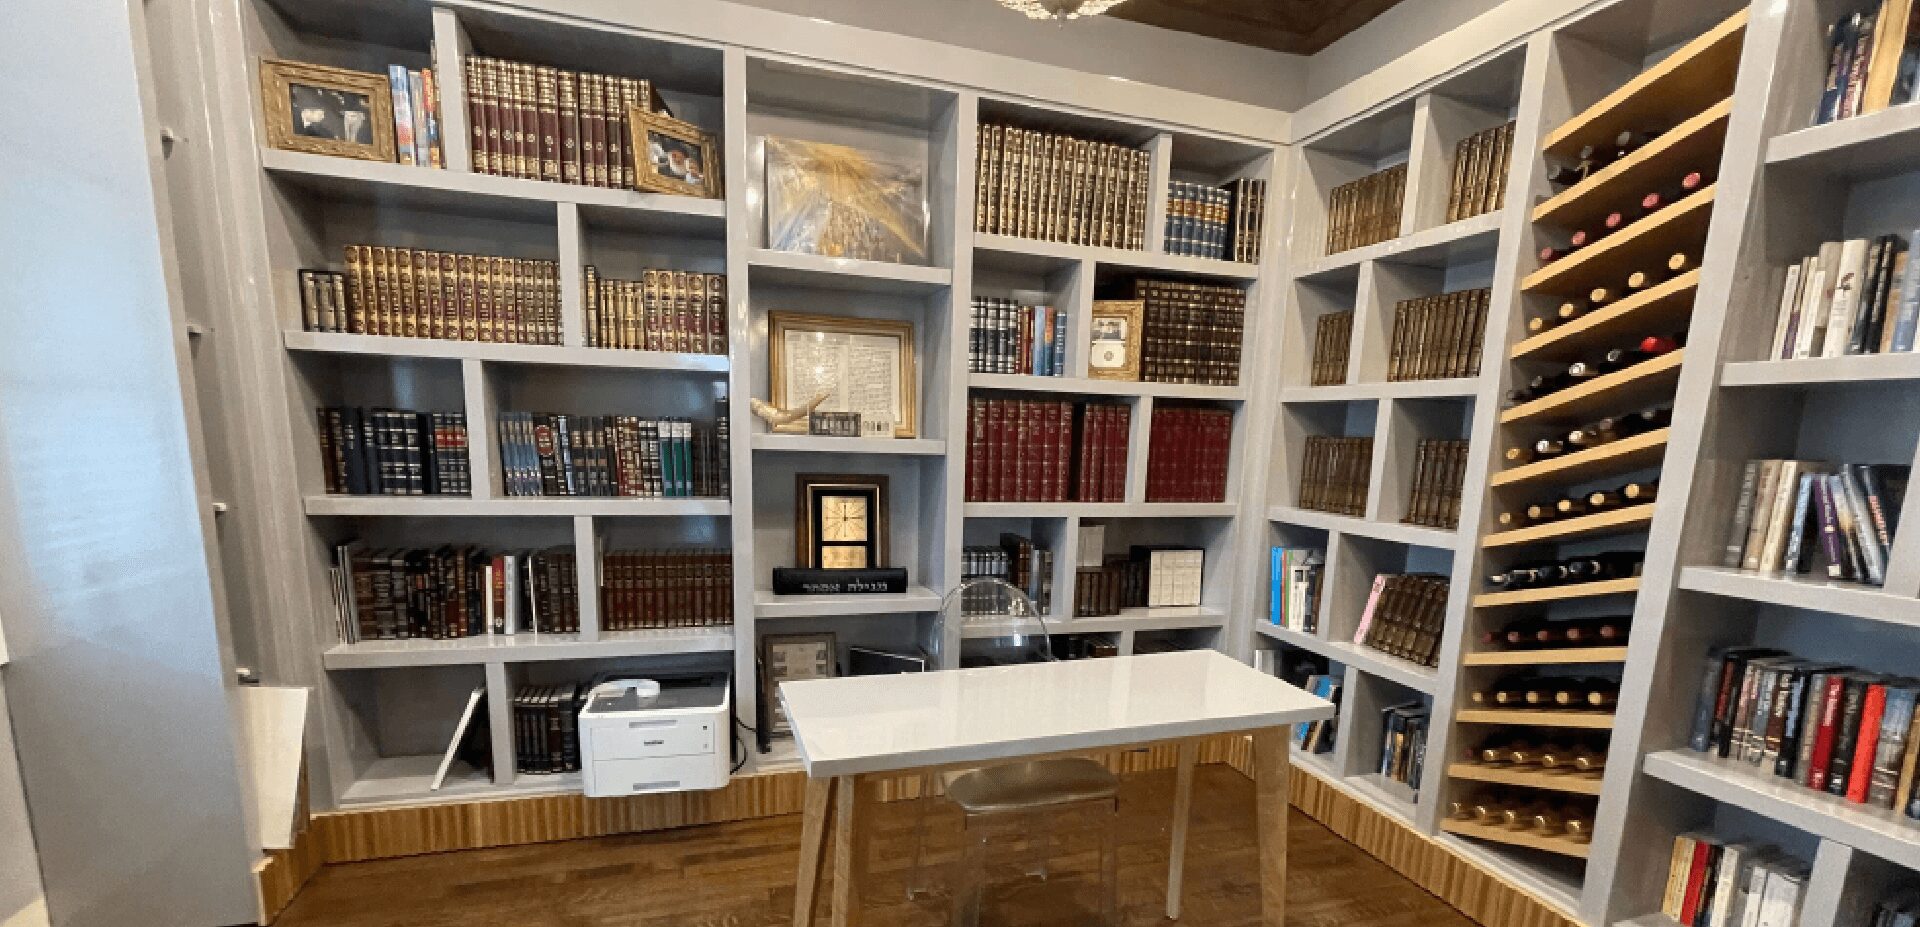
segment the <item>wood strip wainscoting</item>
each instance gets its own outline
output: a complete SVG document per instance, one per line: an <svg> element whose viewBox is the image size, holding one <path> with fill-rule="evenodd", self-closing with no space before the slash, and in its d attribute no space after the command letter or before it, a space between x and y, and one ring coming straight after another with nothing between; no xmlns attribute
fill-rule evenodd
<svg viewBox="0 0 1920 927"><path fill-rule="evenodd" d="M573 794L342 810L315 814L291 850L270 851L258 869L264 924L272 922L321 866L421 854L634 833L799 813L803 805L805 776L798 770L736 777L720 790L593 800ZM1290 802L1340 836L1487 927L1578 927L1529 894L1296 766L1290 789ZM1200 742L1198 763L1223 763L1252 778L1251 740L1244 735L1221 735ZM1178 750L1171 744L1109 754L1108 766L1121 775L1176 767ZM918 797L918 777L883 781L879 795L884 802Z"/></svg>

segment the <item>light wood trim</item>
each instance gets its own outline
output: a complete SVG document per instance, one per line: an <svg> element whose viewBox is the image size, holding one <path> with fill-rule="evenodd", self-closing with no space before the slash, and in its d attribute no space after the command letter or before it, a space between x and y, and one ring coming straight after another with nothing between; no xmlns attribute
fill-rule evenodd
<svg viewBox="0 0 1920 927"><path fill-rule="evenodd" d="M1584 136L1605 120L1617 126L1642 121L1635 118L1641 108L1636 103L1654 99L1681 97L1698 90L1702 75L1731 74L1736 73L1741 43L1749 17L1745 8L1694 39L1549 133L1542 144L1542 150L1551 152L1568 146L1578 149Z"/></svg>
<svg viewBox="0 0 1920 927"><path fill-rule="evenodd" d="M831 806L833 779L808 779L804 801L802 831L799 849L799 863L792 923L796 927L807 927L811 924L826 841L827 819Z"/></svg>
<svg viewBox="0 0 1920 927"><path fill-rule="evenodd" d="M1455 763L1448 767L1447 773L1452 778L1593 796L1599 796L1604 778L1599 774L1576 772L1556 772L1526 769L1517 769L1472 763Z"/></svg>
<svg viewBox="0 0 1920 927"><path fill-rule="evenodd" d="M862 899L873 828L869 819L874 811L873 779L862 776L845 776L836 778L834 785L838 800L834 803L834 875L831 918L832 927L859 927L863 920Z"/></svg>
<svg viewBox="0 0 1920 927"><path fill-rule="evenodd" d="M1732 97L1727 97L1702 112L1687 119L1622 159L1537 205L1530 216L1535 223L1552 223L1572 227L1595 215L1602 215L1634 193L1646 191L1625 189L1632 182L1645 180L1642 169L1676 149L1697 147L1710 152L1717 163L1732 105ZM1661 165L1659 169L1671 174L1671 165ZM1717 129L1717 136L1711 138L1708 133ZM1649 168L1644 174L1657 173Z"/></svg>
<svg viewBox="0 0 1920 927"><path fill-rule="evenodd" d="M1476 596L1473 603L1476 608L1494 607L1633 593L1638 591L1640 583L1639 577L1623 579L1531 589L1480 594Z"/></svg>
<svg viewBox="0 0 1920 927"><path fill-rule="evenodd" d="M1575 841L1564 837L1544 836L1522 831L1514 831L1501 827L1468 822L1448 820L1442 822L1441 827L1447 833L1548 852L1580 859L1588 858L1591 843Z"/></svg>
<svg viewBox="0 0 1920 927"><path fill-rule="evenodd" d="M1173 812L1170 823L1171 833L1166 914L1168 919L1176 920L1180 917L1184 874L1184 863L1191 812L1192 784L1198 749L1197 742L1186 741L1179 744Z"/></svg>
<svg viewBox="0 0 1920 927"><path fill-rule="evenodd" d="M1493 724L1599 730L1610 730L1614 724L1614 714L1609 712L1574 710L1478 709L1464 709L1456 712L1456 721L1464 723Z"/></svg>
<svg viewBox="0 0 1920 927"><path fill-rule="evenodd" d="M260 923L269 924L287 907L308 882L325 864L321 843L312 827L306 827L295 835L292 848L267 851L255 868L260 898Z"/></svg>
<svg viewBox="0 0 1920 927"><path fill-rule="evenodd" d="M1624 646L1610 647L1558 648L1501 652L1470 653L1463 655L1462 664L1468 666L1516 666L1624 662L1628 649Z"/></svg>
<svg viewBox="0 0 1920 927"><path fill-rule="evenodd" d="M1252 733L1256 810L1255 818L1259 847L1259 884L1261 899L1261 924L1265 927L1285 927L1285 890L1288 865L1287 854L1288 813L1290 796L1288 743L1282 728L1267 728Z"/></svg>
<svg viewBox="0 0 1920 927"><path fill-rule="evenodd" d="M1623 230L1540 268L1527 276L1521 283L1523 291L1535 292L1566 284L1569 279L1576 279L1589 268L1606 264L1613 255L1637 244L1657 240L1656 236L1671 235L1689 221L1704 221L1717 196L1717 183L1698 190L1676 203L1648 217L1632 223Z"/></svg>
<svg viewBox="0 0 1920 927"><path fill-rule="evenodd" d="M1689 316L1700 277L1700 270L1695 268L1650 288L1633 294L1570 322L1529 337L1516 344L1510 354L1515 360L1538 356L1555 358L1574 353L1607 336L1621 322L1629 320L1641 331L1651 330L1656 319L1667 319L1680 328Z"/></svg>
<svg viewBox="0 0 1920 927"><path fill-rule="evenodd" d="M1609 443L1573 454L1529 464L1501 472L1493 477L1490 485L1497 487L1550 478L1569 484L1609 471L1622 471L1655 464L1664 456L1670 429L1663 428Z"/></svg>
<svg viewBox="0 0 1920 927"><path fill-rule="evenodd" d="M1642 528L1652 521L1654 503L1635 505L1554 522L1490 534L1482 541L1485 548L1495 548L1554 540L1569 540L1615 533L1623 533Z"/></svg>
<svg viewBox="0 0 1920 927"><path fill-rule="evenodd" d="M1678 349L1633 366L1598 377L1586 383L1564 389L1504 411L1499 418L1502 425L1552 417L1580 417L1607 405L1632 405L1631 400L1648 398L1663 389L1670 389L1684 360L1685 349Z"/></svg>

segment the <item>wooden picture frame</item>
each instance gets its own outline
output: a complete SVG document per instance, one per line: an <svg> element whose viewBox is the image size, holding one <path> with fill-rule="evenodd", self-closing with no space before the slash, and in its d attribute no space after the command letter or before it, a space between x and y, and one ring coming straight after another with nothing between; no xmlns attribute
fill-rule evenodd
<svg viewBox="0 0 1920 927"><path fill-rule="evenodd" d="M890 515L889 504L889 478L884 474L837 474L801 473L795 477L795 520L796 566L809 569L868 568L885 568L889 566ZM850 538L835 532L827 522L847 517L844 512L828 511L827 507L839 501L856 499L861 501L859 516L864 521L858 538ZM854 559L835 559L833 549L860 549Z"/></svg>
<svg viewBox="0 0 1920 927"><path fill-rule="evenodd" d="M1140 380L1145 304L1144 300L1095 300L1093 304L1088 336L1088 377L1092 379L1126 381Z"/></svg>
<svg viewBox="0 0 1920 927"><path fill-rule="evenodd" d="M781 682L820 678L835 678L838 674L837 637L832 631L762 635L760 642L759 655L760 697L763 729L767 736L791 735L791 728L778 697L778 687Z"/></svg>
<svg viewBox="0 0 1920 927"><path fill-rule="evenodd" d="M823 391L830 395L817 411L861 413L861 437L917 438L917 367L914 348L914 326L911 322L807 314L775 310L768 312L768 346L771 404L784 409L806 404ZM803 419L772 428L777 433L806 434L809 424ZM880 403L849 400L848 396L871 397L884 389L882 383L893 384ZM861 384L850 384L848 377L857 372L865 373Z"/></svg>
<svg viewBox="0 0 1920 927"><path fill-rule="evenodd" d="M723 194L724 186L718 148L711 133L697 126L663 113L653 112L643 107L631 107L629 111L630 143L634 156L636 186L643 191L717 199Z"/></svg>
<svg viewBox="0 0 1920 927"><path fill-rule="evenodd" d="M396 151L393 103L388 76L278 59L262 59L260 66L262 105L268 145L275 149L393 163Z"/></svg>

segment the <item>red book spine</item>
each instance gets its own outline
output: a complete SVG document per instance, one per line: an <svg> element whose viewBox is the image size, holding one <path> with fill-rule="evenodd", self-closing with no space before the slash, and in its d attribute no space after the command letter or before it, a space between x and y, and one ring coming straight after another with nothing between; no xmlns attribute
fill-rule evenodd
<svg viewBox="0 0 1920 927"><path fill-rule="evenodd" d="M966 501L985 501L985 456L986 440L985 401L978 398L969 398Z"/></svg>
<svg viewBox="0 0 1920 927"><path fill-rule="evenodd" d="M1037 481L1035 466L1037 455L1035 449L1038 439L1035 424L1037 403L1032 400L1019 400L1018 405L1018 430L1016 435L1018 460L1017 501L1032 501L1036 499L1035 488Z"/></svg>
<svg viewBox="0 0 1920 927"><path fill-rule="evenodd" d="M1051 497L1057 501L1067 501L1069 492L1069 481L1071 469L1074 411L1071 401L1064 401L1057 404L1056 412L1057 424L1055 482Z"/></svg>
<svg viewBox="0 0 1920 927"><path fill-rule="evenodd" d="M1092 449L1096 436L1095 406L1083 405L1077 410L1078 432L1078 442L1076 450L1077 468L1075 494L1077 501L1088 502L1093 501L1092 478Z"/></svg>
<svg viewBox="0 0 1920 927"><path fill-rule="evenodd" d="M1130 440L1130 406L1115 406L1113 410L1113 424L1107 462L1108 476L1107 499L1113 502L1123 502L1126 498L1128 451Z"/></svg>
<svg viewBox="0 0 1920 927"><path fill-rule="evenodd" d="M1844 697L1846 678L1837 673L1829 678L1827 689L1822 700L1821 720L1815 738L1814 750L1810 761L1812 769L1808 784L1815 791L1824 790L1836 735L1840 710Z"/></svg>
<svg viewBox="0 0 1920 927"><path fill-rule="evenodd" d="M1849 802L1865 803L1874 765L1881 725L1885 709L1886 688L1885 684L1875 683L1868 687L1862 710L1856 747L1851 765L1848 785L1845 796Z"/></svg>
<svg viewBox="0 0 1920 927"><path fill-rule="evenodd" d="M994 431L993 453L994 459L992 485L989 496L996 501L1006 501L1012 498L1010 489L1011 481L1009 474L1011 470L1009 451L1011 426L1009 400L995 399L993 403Z"/></svg>
<svg viewBox="0 0 1920 927"><path fill-rule="evenodd" d="M984 408L982 417L984 432L982 458L982 501L997 501L997 473L998 457L996 443L999 437L998 430L998 400L988 399L982 401Z"/></svg>
<svg viewBox="0 0 1920 927"><path fill-rule="evenodd" d="M1694 847L1682 907L1680 923L1686 925L1694 924L1698 910L1706 875L1706 870L1712 846L1707 840L1699 840Z"/></svg>

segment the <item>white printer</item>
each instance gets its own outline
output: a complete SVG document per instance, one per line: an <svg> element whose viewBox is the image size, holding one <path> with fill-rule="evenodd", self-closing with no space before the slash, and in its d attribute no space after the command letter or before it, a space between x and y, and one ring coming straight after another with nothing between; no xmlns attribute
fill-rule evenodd
<svg viewBox="0 0 1920 927"><path fill-rule="evenodd" d="M730 769L730 692L724 675L700 680L693 684L663 686L649 679L618 679L600 683L590 691L578 719L584 791L588 797L607 797L672 791L716 789L728 784Z"/></svg>

